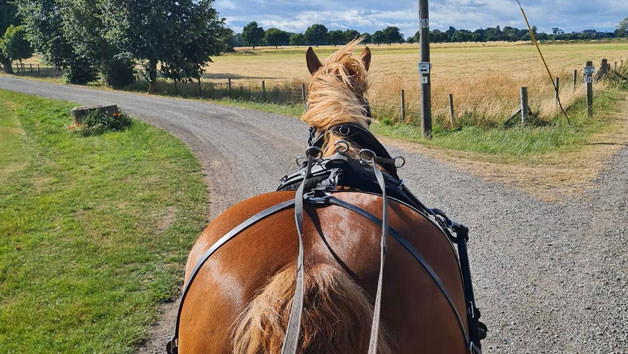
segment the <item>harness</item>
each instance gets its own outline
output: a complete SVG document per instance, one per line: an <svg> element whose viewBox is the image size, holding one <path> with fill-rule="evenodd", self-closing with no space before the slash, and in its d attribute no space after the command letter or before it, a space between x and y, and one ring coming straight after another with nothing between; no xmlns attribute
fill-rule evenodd
<svg viewBox="0 0 628 354"><path fill-rule="evenodd" d="M167 353L178 354L178 336L183 305L192 283L207 260L224 245L248 228L280 211L294 209L295 220L299 242L295 288L288 325L281 354L295 354L297 350L304 297L303 206L322 207L333 205L347 209L381 227L380 262L378 281L368 354L376 354L380 318L383 281L383 268L385 263L387 236L391 237L411 255L430 277L448 303L457 321L465 345L471 354L481 354L481 340L486 337L487 327L479 321L480 311L476 308L467 250L468 228L451 220L440 210L427 208L412 194L397 175L397 169L406 163L402 157L392 158L386 150L369 131L357 124L347 123L331 127L332 131L341 135L344 139L336 143L336 154L326 159L320 159L324 135L315 136L315 131L310 130L310 145L306 151L306 158L296 158L300 168L298 172L282 178L278 191L295 190L295 198L272 206L247 219L223 236L202 255L192 271L181 296L174 336L167 344ZM468 336L461 317L450 296L437 274L417 249L400 234L388 225L388 200L393 200L410 208L435 225L451 243L456 245L464 293L468 326ZM359 207L335 197L337 192L355 192L381 195L383 205L381 219ZM351 158L346 154L349 148L349 142L373 148L360 150L359 160ZM379 170L378 165L382 166L384 171Z"/></svg>

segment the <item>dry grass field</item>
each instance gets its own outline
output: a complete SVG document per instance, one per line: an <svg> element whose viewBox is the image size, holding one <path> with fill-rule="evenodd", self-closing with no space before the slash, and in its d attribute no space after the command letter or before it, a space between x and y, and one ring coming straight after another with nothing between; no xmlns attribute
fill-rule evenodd
<svg viewBox="0 0 628 354"><path fill-rule="evenodd" d="M520 86L529 87L530 104L535 112L541 112L541 117L551 117L557 113L553 98L553 88L534 46L530 43L484 43L442 44L432 45L432 74L433 108L435 116L442 121L448 119L448 93L453 94L457 119L473 119L477 124L502 122L518 108ZM234 53L213 58L215 62L207 67L205 79L220 84L225 84L227 78L232 78L234 87L243 86L253 87L261 85L261 81L265 79L267 88L297 86L308 79L304 53L307 47L267 48L258 48L254 51L249 48L240 48ZM406 91L408 121L417 120L419 89L417 67L419 55L416 45L370 45L373 52L371 75L372 84L369 97L376 113L394 120L398 119L400 89ZM598 68L602 58L607 58L612 65L622 63L628 65L628 42L590 42L573 44L543 44L542 49L554 76L560 76L562 86L561 97L566 107L583 93L582 70L586 61L591 59ZM321 58L327 58L336 48L328 46L315 49ZM578 69L578 89L573 88L573 72Z"/></svg>

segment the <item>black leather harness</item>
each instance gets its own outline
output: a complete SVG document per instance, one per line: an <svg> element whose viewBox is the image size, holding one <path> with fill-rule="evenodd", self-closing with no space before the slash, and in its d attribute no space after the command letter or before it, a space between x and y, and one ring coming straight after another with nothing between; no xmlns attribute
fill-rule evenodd
<svg viewBox="0 0 628 354"><path fill-rule="evenodd" d="M481 340L486 337L487 327L479 321L480 313L475 304L467 250L468 228L452 221L440 210L427 208L409 191L397 174L400 158L393 159L386 150L368 130L358 125L348 123L332 127L332 131L342 136L347 141L337 145L337 154L325 159L317 158L324 140L323 133L317 137L311 131L310 146L306 152L307 158L297 173L282 178L278 190L296 190L295 198L275 205L258 213L237 226L221 238L204 253L193 269L182 293L174 336L167 346L167 353L178 354L178 338L181 315L185 298L198 272L210 257L224 245L249 227L283 210L294 208L299 240L296 287L282 353L295 353L298 347L301 313L303 305L303 259L302 228L304 204L316 207L335 205L353 211L382 228L381 262L369 353L375 353L377 348L377 332L379 328L379 308L381 301L381 287L387 234L407 250L433 281L449 305L456 319L466 346L473 353L481 353ZM421 254L403 236L387 225L387 200L394 200L409 207L438 227L451 244L456 244L467 310L468 336L462 320L449 294L436 273ZM382 195L384 204L382 220L361 208L336 198L334 194L341 191L349 191ZM348 142L371 149L360 151L360 160L347 157L344 143L348 149ZM383 166L383 172L378 169L377 165Z"/></svg>

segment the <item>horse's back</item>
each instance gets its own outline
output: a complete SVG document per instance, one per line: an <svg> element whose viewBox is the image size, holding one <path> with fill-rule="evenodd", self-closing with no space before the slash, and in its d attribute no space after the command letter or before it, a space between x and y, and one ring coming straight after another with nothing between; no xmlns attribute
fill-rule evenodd
<svg viewBox="0 0 628 354"><path fill-rule="evenodd" d="M257 222L224 246L210 258L200 271L189 291L181 316L180 348L182 353L232 353L234 328L255 298L260 296L278 274L295 274L284 272L295 267L298 249L298 239L294 218L294 209L288 208ZM434 282L411 255L398 243L389 237L384 279L382 319L397 353L465 353L464 344L457 321L449 305ZM304 241L306 278L323 269L331 269L338 274L342 273L364 290L369 303L373 303L379 268L380 227L350 210L334 205L315 207L306 205L304 216ZM411 243L424 257L440 278L466 325L464 297L456 255L445 235L429 220L407 206L392 201L389 205L390 226ZM276 192L255 197L235 205L213 221L201 235L195 244L188 260L186 279L201 256L213 243L251 216L274 205L294 198L294 192ZM334 196L378 216L381 215L382 197L363 193L339 192ZM363 339L362 347L368 343L368 335ZM358 325L370 327L370 321ZM366 319L354 319L358 323Z"/></svg>

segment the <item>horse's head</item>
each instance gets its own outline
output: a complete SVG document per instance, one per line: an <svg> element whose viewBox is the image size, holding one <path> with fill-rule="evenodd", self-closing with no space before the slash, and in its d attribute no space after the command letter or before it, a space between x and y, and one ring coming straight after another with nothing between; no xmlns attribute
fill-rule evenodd
<svg viewBox="0 0 628 354"><path fill-rule="evenodd" d="M351 42L335 53L323 65L310 46L306 54L307 66L312 76L309 86L308 108L301 119L315 129L318 134L326 133L326 138L323 147L323 155L328 156L335 152L335 143L342 138L327 130L332 127L344 123L354 123L368 129L369 120L367 116L368 109L368 102L365 97L368 87L367 74L371 60L371 50L366 47L359 57L354 56L352 52L356 45L360 43L362 39L356 39Z"/></svg>

